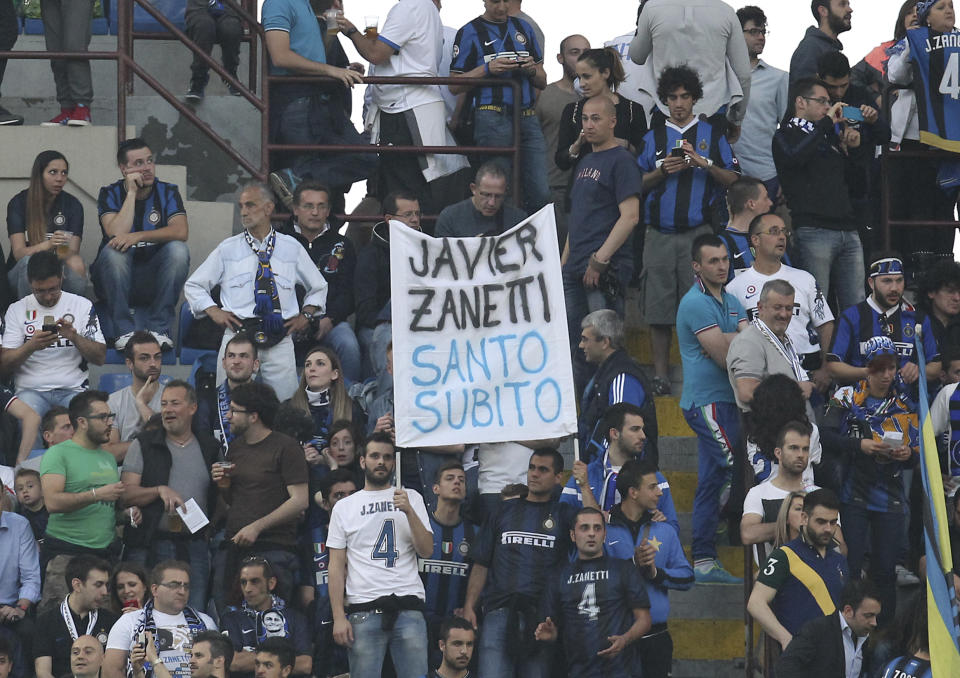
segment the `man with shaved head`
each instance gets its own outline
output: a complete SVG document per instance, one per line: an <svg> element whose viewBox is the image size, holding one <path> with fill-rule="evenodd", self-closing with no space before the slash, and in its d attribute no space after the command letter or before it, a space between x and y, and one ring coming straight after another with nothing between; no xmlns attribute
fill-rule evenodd
<svg viewBox="0 0 960 678"><path fill-rule="evenodd" d="M624 310L624 292L633 274L632 233L639 219L641 175L632 154L615 140L614 134L617 118L613 102L607 97L594 97L583 105L581 124L586 141L590 143L593 150L581 158L574 171L574 178L571 188L571 208L568 237L563 256L563 283L571 345L574 352L574 372L578 393L586 386L588 370L582 352L578 350L581 320L591 311L603 308L613 309L622 315Z"/></svg>
<svg viewBox="0 0 960 678"><path fill-rule="evenodd" d="M104 656L103 646L98 639L91 635L81 635L72 643L70 651L70 675L74 678L95 678L99 676Z"/></svg>
<svg viewBox="0 0 960 678"><path fill-rule="evenodd" d="M222 382L226 376L222 363L226 345L235 334L244 332L258 347L261 380L273 388L281 402L292 396L297 386L297 378L292 335L307 330L324 315L327 292L327 283L305 249L291 236L277 233L270 224L275 205L271 193L262 183L248 183L238 193L238 205L244 231L223 241L188 279L184 287L184 294L195 317L206 315L225 329L219 353L217 382ZM306 292L300 307L295 286L302 286ZM215 302L210 292L220 285L220 305Z"/></svg>

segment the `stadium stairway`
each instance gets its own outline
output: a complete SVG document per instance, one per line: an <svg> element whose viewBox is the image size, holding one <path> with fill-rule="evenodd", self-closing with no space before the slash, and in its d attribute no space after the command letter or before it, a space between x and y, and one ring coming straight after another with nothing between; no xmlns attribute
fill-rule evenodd
<svg viewBox="0 0 960 678"><path fill-rule="evenodd" d="M25 126L0 126L0 205L5 205L17 193L27 187L34 157L44 149L56 149L63 153L70 163L69 181L66 190L78 198L84 209L84 234L81 246L81 254L88 267L95 260L101 238L97 209L97 200L100 188L118 180L121 176L116 163L117 136L115 126L107 124L84 128ZM184 204L190 225L189 244L191 256L190 272L194 271L215 247L233 232L234 210L232 203L185 200ZM156 177L178 185L184 198L187 194L188 178L187 168L181 165L156 165ZM127 371L122 364L92 369L93 384L103 372ZM182 373L165 367L165 373L180 377L190 373L187 366ZM5 257L10 251L9 241L5 236L1 241ZM127 130L127 137L135 136L136 131L131 125Z"/></svg>
<svg viewBox="0 0 960 678"><path fill-rule="evenodd" d="M693 678L742 676L745 638L743 618L744 606L742 586L694 585L689 591L670 591L671 612L669 626L674 645L673 678ZM681 529L681 541L689 560L692 529L692 509L697 480L697 453L696 438L686 422L679 407L682 374L676 338L674 333L670 358L672 391L676 395L656 397L656 403L659 431L659 453L661 470L670 483ZM628 352L653 374L648 329L638 324L628 310L626 336ZM727 546L726 534L718 536L719 559L730 572L740 575L743 571L743 551L741 547Z"/></svg>

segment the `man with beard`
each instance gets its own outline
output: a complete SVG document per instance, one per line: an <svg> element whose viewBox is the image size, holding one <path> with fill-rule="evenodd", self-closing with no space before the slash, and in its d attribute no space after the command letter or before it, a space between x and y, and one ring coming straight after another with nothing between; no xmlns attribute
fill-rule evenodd
<svg viewBox="0 0 960 678"><path fill-rule="evenodd" d="M918 315L913 306L903 298L905 283L903 261L899 254L891 251L877 253L870 264L867 280L871 293L867 299L844 310L838 320L832 346L827 356L827 365L834 379L843 384L851 384L865 378L868 372L865 348L869 339L875 336L887 336L893 341L899 356L899 373L907 384L914 384L920 376L915 347L915 325L918 321ZM929 317L923 316L921 337L927 362L926 375L927 380L937 380L940 375L939 351Z"/></svg>
<svg viewBox="0 0 960 678"><path fill-rule="evenodd" d="M254 678L255 660L258 646L268 638L279 637L289 639L294 646L296 654L292 675L310 675L312 668L309 627L306 619L300 611L287 607L285 601L274 593L277 583L277 579L269 563L262 558L252 557L244 561L239 574L239 584L243 599L240 608L231 608L221 617L221 629L233 644L234 654L229 669L232 678Z"/></svg>
<svg viewBox="0 0 960 678"><path fill-rule="evenodd" d="M232 645L229 639L216 631L205 631L200 633L195 637L190 656L190 662L191 678L227 678L234 653Z"/></svg>
<svg viewBox="0 0 960 678"><path fill-rule="evenodd" d="M219 550L222 555L215 564L217 586L213 593L221 610L225 594L230 594L242 557L255 554L270 562L279 581L278 593L287 600L298 575L297 526L300 514L308 508L308 471L302 448L293 438L272 430L279 403L275 392L267 385L254 382L239 386L232 392L228 415L235 438L227 458L229 466L217 462L211 466L211 480L230 486L223 490L229 507L225 529L228 548Z"/></svg>
<svg viewBox="0 0 960 678"><path fill-rule="evenodd" d="M107 393L91 390L75 396L70 402L69 415L75 431L72 438L49 448L42 458L40 470L44 501L50 515L41 555L41 572L50 560L59 555L88 553L110 560L113 556L112 546L115 540L115 504L123 498L124 492L114 456L101 448L109 439L115 415L109 408ZM59 567L51 564L44 586L44 601L62 599L68 593L63 579L66 564L64 556Z"/></svg>
<svg viewBox="0 0 960 678"><path fill-rule="evenodd" d="M842 33L851 30L851 18L853 11L849 0L811 0L811 10L818 26L810 26L791 57L789 76L791 84L799 79L815 76L817 71L817 58L826 51L843 51L843 46L837 37Z"/></svg>
<svg viewBox="0 0 960 678"><path fill-rule="evenodd" d="M389 434L380 431L371 436L359 459L365 476L364 489L337 502L332 511L327 546L330 552L329 591L334 621L333 637L337 643L348 647L350 674L354 678L378 678L380 674L388 646L398 678L413 678L427 673L427 633L423 610L425 591L418 572L417 556L428 558L434 549L431 525L422 497L414 491L391 487L395 470L395 447Z"/></svg>
<svg viewBox="0 0 960 678"><path fill-rule="evenodd" d="M604 553L605 523L603 514L598 509L587 507L577 512L570 538L576 545L577 559L552 575L545 600L540 605L545 620L539 624L535 633L538 641L557 641L560 629L564 632L567 675L579 678L600 678L631 675L636 659L635 644L651 628L650 604L637 568L629 560L612 558Z"/></svg>
<svg viewBox="0 0 960 678"><path fill-rule="evenodd" d="M130 445L145 423L160 410L160 401L162 390L159 386L162 361L162 349L152 333L140 330L133 333L123 350L126 365L132 376L132 384L110 394L108 404L116 416L108 450L116 456L118 461L122 461Z"/></svg>
<svg viewBox="0 0 960 678"><path fill-rule="evenodd" d="M849 573L846 558L832 548L838 523L839 499L830 489L820 489L805 495L801 522L800 535L772 552L760 572L747 605L748 611L769 636L786 648L794 636L807 621L832 614L835 610Z"/></svg>
<svg viewBox="0 0 960 678"><path fill-rule="evenodd" d="M231 391L241 385L250 383L260 367L257 345L245 334L235 335L227 341L221 362L226 378L216 387L216 401L208 397L199 399L197 415L197 430L211 433L220 443L225 453L229 451L230 444L235 437L228 415Z"/></svg>
<svg viewBox="0 0 960 678"><path fill-rule="evenodd" d="M76 655L70 643L76 644L82 638L93 638L101 661L108 633L119 617L107 607L109 599L108 583L111 567L108 562L90 555L80 555L70 560L67 566L66 577L70 592L63 600L58 609L51 609L39 617L33 646L34 664L37 678L57 678L71 673ZM86 651L77 654L85 661L89 661ZM78 647L85 648L88 643L80 642Z"/></svg>
<svg viewBox="0 0 960 678"><path fill-rule="evenodd" d="M473 656L476 638L476 632L469 622L460 617L448 617L443 623L440 629L439 649L442 655L442 663L428 678L472 678L468 668Z"/></svg>
<svg viewBox="0 0 960 678"><path fill-rule="evenodd" d="M161 389L160 409L162 418L162 429L142 432L130 445L121 472L127 505L142 507L143 520L139 526L125 526L126 559L150 566L180 553L189 562L194 579L189 601L194 608L203 609L206 604L210 566L208 544L209 533L205 527L193 535L187 531L176 509L193 499L209 517L216 506L216 485L211 482L207 470L217 459L220 449L215 439L205 434L193 435L192 424L197 407L196 391L186 381L174 380Z"/></svg>

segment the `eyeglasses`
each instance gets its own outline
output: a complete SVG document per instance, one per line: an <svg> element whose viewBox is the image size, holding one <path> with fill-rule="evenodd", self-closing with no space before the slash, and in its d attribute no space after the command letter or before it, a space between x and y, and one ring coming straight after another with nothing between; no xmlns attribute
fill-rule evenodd
<svg viewBox="0 0 960 678"><path fill-rule="evenodd" d="M252 564L269 564L267 560L260 556L247 556L241 560L241 565Z"/></svg>
<svg viewBox="0 0 960 678"><path fill-rule="evenodd" d="M825 97L817 97L819 98L812 97L802 96L802 98L808 101L813 101L825 106L830 104L829 98Z"/></svg>
<svg viewBox="0 0 960 678"><path fill-rule="evenodd" d="M171 581L169 582L164 582L160 583L160 585L172 591L175 590L180 590L189 591L191 587L190 582L185 582Z"/></svg>
<svg viewBox="0 0 960 678"><path fill-rule="evenodd" d="M248 413L251 411L244 409L239 409L235 408L231 405L228 410L228 413L232 415L234 414L241 413Z"/></svg>
<svg viewBox="0 0 960 678"><path fill-rule="evenodd" d="M395 216L404 218L421 217L423 212L420 210L412 210L410 211L398 213Z"/></svg>
<svg viewBox="0 0 960 678"><path fill-rule="evenodd" d="M106 421L115 419L117 415L112 412L103 413L94 415L89 415L84 418L91 419L97 419Z"/></svg>
<svg viewBox="0 0 960 678"><path fill-rule="evenodd" d="M752 28L750 29L743 29L743 32L752 35L750 36L758 37L762 36L769 35L770 31L765 29L759 28Z"/></svg>
<svg viewBox="0 0 960 678"><path fill-rule="evenodd" d="M788 237L793 233L787 229L782 229L779 227L774 227L764 232L758 232L758 234L763 235L769 235L773 236L778 237L782 235Z"/></svg>

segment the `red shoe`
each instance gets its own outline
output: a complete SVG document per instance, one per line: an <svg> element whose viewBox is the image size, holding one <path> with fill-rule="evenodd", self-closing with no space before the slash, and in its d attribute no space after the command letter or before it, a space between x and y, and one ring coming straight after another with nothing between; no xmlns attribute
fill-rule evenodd
<svg viewBox="0 0 960 678"><path fill-rule="evenodd" d="M70 126L87 126L91 124L90 108L87 105L78 104L70 113L69 117L66 124Z"/></svg>
<svg viewBox="0 0 960 678"><path fill-rule="evenodd" d="M56 126L67 125L70 118L73 113L74 109L68 108L61 108L61 113L49 121L41 123L41 126L55 127Z"/></svg>

